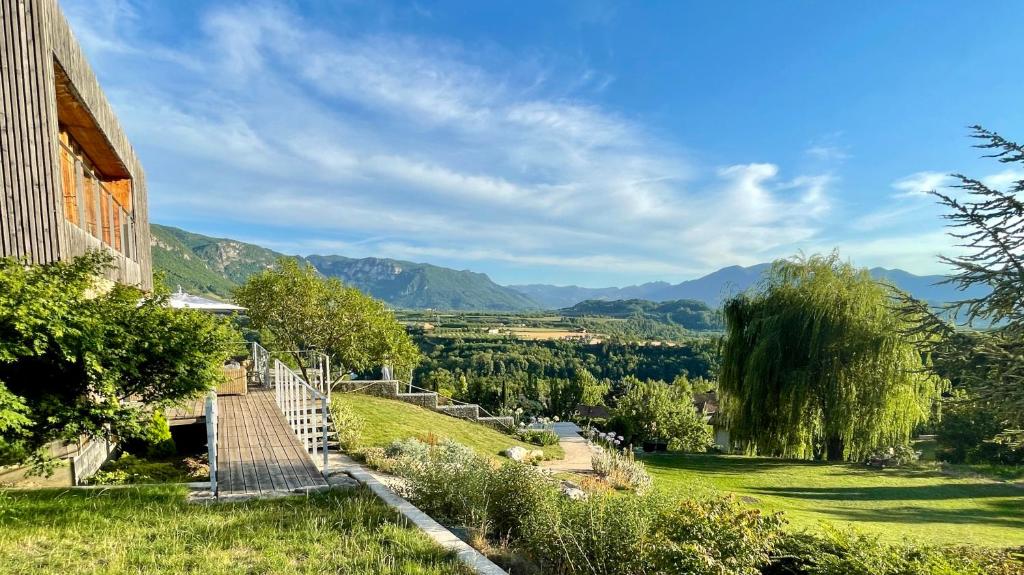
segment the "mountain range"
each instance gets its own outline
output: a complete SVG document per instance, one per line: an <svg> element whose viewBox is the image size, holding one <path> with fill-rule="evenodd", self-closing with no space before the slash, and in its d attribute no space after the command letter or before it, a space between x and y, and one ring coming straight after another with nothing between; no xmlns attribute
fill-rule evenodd
<svg viewBox="0 0 1024 575"><path fill-rule="evenodd" d="M191 293L228 299L232 290L254 273L271 267L279 257L295 257L310 263L323 275L337 278L398 308L421 309L495 311L513 311L568 308L587 300L645 300L656 302L696 300L716 309L724 299L755 286L770 264L726 267L699 278L678 283L654 282L624 287L594 288L540 284L502 286L491 280L486 274L385 258L351 258L335 255L289 256L260 246L226 238L216 238L154 223L151 227L154 265L171 289L181 288ZM939 284L944 276L918 276L899 269L873 268L871 274L935 305L979 295L981 291L961 293L951 285Z"/></svg>

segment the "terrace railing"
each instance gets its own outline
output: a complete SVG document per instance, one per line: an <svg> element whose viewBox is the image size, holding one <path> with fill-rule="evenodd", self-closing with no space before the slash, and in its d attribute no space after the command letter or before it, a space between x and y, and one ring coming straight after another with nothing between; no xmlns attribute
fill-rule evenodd
<svg viewBox="0 0 1024 575"><path fill-rule="evenodd" d="M213 494L217 495L217 478L218 468L217 464L218 446L218 420L217 397L215 392L210 392L206 399L205 408L205 419L207 435L208 457L209 465L210 487Z"/></svg>
<svg viewBox="0 0 1024 575"><path fill-rule="evenodd" d="M322 458L323 470L328 468L329 402L327 395L312 387L290 368L279 360L273 359L275 395L278 406L288 423L303 445L315 460L318 456Z"/></svg>

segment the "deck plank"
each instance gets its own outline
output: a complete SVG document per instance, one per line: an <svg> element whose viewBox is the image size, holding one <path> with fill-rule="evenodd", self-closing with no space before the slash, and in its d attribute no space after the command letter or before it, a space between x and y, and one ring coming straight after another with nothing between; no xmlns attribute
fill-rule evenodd
<svg viewBox="0 0 1024 575"><path fill-rule="evenodd" d="M220 494L246 494L253 495L326 485L326 481L278 408L271 389L252 389L245 395L219 397L218 441L221 448L218 452L218 481Z"/></svg>

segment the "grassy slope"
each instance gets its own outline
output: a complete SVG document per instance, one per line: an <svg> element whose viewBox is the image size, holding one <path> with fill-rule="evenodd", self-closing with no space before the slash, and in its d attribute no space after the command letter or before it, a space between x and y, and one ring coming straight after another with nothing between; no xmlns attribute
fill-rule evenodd
<svg viewBox="0 0 1024 575"><path fill-rule="evenodd" d="M395 440L433 433L439 438L448 438L468 446L483 454L497 457L500 451L516 444L528 449L543 449L548 457L559 459L565 455L558 445L541 448L521 442L508 435L483 425L458 419L400 401L380 398L358 393L345 394L335 394L335 398L349 406L366 421L361 441L367 446L384 446Z"/></svg>
<svg viewBox="0 0 1024 575"><path fill-rule="evenodd" d="M773 511L783 511L795 527L817 528L822 520L840 524L851 524L864 531L874 533L890 540L909 538L936 544L970 544L1004 546L1024 544L1024 489L981 479L956 479L928 470L872 470L859 465L813 463L734 456L667 455L645 457L644 461L658 485L670 490L691 491L695 484L713 487L742 496L756 497L758 506Z"/></svg>
<svg viewBox="0 0 1024 575"><path fill-rule="evenodd" d="M187 503L183 489L173 487L106 490L41 490L0 492L0 574L147 573L217 574L222 573L302 573L469 574L468 570L419 531L396 523L396 514L366 491L337 491L310 496L210 505Z"/></svg>

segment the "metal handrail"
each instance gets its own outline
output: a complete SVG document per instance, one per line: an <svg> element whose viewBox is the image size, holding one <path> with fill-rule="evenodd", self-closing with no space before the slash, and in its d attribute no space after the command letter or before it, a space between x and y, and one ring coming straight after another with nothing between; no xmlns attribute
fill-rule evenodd
<svg viewBox="0 0 1024 575"><path fill-rule="evenodd" d="M326 396L311 386L290 368L275 357L274 364L275 397L279 408L302 444L315 459L318 455L318 443L324 471L328 468L328 434L329 400ZM319 408L319 422L321 429L320 437L316 437L317 408Z"/></svg>

